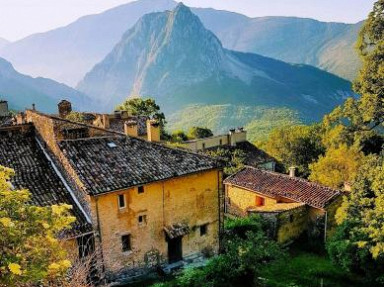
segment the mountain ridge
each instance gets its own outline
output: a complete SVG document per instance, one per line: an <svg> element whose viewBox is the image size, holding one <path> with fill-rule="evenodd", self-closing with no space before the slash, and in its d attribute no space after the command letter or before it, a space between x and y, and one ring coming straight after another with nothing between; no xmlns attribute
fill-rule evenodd
<svg viewBox="0 0 384 287"><path fill-rule="evenodd" d="M147 13L173 9L178 3L171 0L152 1L142 0L124 4L101 13L82 17L72 23L48 32L30 36L10 44L0 51L0 55L13 63L18 70L33 76L44 76L75 86L94 65L102 60L120 40L125 31L132 27L141 16ZM319 59L319 63L309 58L312 50L302 52L303 57L298 59L296 48L307 42L315 33L308 31L308 36L300 42L300 38L303 33L300 25L293 27L291 31L287 33L284 26L279 26L274 30L265 29L265 33L260 33L267 20L272 18L274 23L279 17L271 17L251 18L238 13L208 8L193 8L206 27L215 33L226 48L255 53L293 63L304 63L314 65L349 79L354 77L358 68L359 60L352 48L358 28L348 23L349 30L332 42L332 35L325 39L332 44L314 56ZM276 45L275 42L281 35L290 34L288 40L295 39L292 43ZM320 26L328 27L329 23L314 20ZM233 39L232 35L241 36L240 40ZM239 24L244 31L238 31ZM344 37L348 38L348 42L344 43ZM296 19L287 17L280 17L286 19ZM305 24L310 20L304 19ZM327 54L333 56L327 58ZM310 47L314 44L312 40Z"/></svg>
<svg viewBox="0 0 384 287"><path fill-rule="evenodd" d="M204 103L209 104L235 104L288 106L310 116L316 113L316 119L332 109L334 105L339 104L348 96L352 95L349 82L331 74L310 66L289 64L259 55L228 50L223 47L219 39L210 31L205 28L199 18L187 7L181 4L173 11L149 14L142 17L135 26L127 31L121 40L110 53L87 74L78 86L79 90L105 102L110 109L121 102L129 95L133 96L154 97L169 114L190 104Z"/></svg>
<svg viewBox="0 0 384 287"><path fill-rule="evenodd" d="M89 106L89 99L83 94L63 84L42 77L34 78L20 73L16 71L11 63L0 57L0 99L8 101L11 109L19 110L23 110L27 107L31 107L34 102L38 109L44 112L56 112L58 102L63 99L70 100L79 109Z"/></svg>

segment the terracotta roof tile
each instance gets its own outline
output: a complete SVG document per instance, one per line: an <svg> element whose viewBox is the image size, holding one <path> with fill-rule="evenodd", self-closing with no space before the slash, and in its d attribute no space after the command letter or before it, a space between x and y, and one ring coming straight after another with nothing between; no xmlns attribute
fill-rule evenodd
<svg viewBox="0 0 384 287"><path fill-rule="evenodd" d="M341 192L297 177L290 177L287 175L255 168L251 167L246 167L237 173L227 178L224 182L226 184L231 184L264 194L273 197L281 197L286 198L318 208L323 208L336 198L337 196L341 195Z"/></svg>

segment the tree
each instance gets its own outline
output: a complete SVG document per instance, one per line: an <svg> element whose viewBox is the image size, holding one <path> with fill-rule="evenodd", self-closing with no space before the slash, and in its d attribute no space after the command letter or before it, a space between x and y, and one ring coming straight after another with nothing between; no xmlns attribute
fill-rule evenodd
<svg viewBox="0 0 384 287"><path fill-rule="evenodd" d="M76 219L69 215L70 206L66 205L55 205L47 207L42 207L34 206L29 204L30 194L27 190L13 190L9 182L11 178L14 174L13 170L0 166L0 286L23 286L43 283L52 286L49 282L53 281L64 274L71 265L70 261L66 259L66 253L57 237Z"/></svg>
<svg viewBox="0 0 384 287"><path fill-rule="evenodd" d="M384 283L384 276L381 274L384 267L384 195L383 191L384 181L384 156L370 155L365 162L360 168L351 192L349 196L345 198L342 207L337 211L336 218L338 224L337 231L328 244L328 251L333 261L348 271L363 272L377 283Z"/></svg>
<svg viewBox="0 0 384 287"><path fill-rule="evenodd" d="M205 138L213 136L213 132L209 129L207 128L197 127L193 127L189 129L188 133L188 137L191 138L197 138L195 139Z"/></svg>
<svg viewBox="0 0 384 287"><path fill-rule="evenodd" d="M225 166L223 170L224 174L225 177L235 173L242 169L244 167L246 155L245 155L244 151L243 151L239 149L232 150L220 148L216 149L218 150L209 150L205 152L207 154L212 157L218 158L218 159L222 160Z"/></svg>
<svg viewBox="0 0 384 287"><path fill-rule="evenodd" d="M321 126L319 125L306 126L302 125L279 128L272 131L265 145L265 148L267 152L278 160L282 162L282 163L287 171L290 166L296 166L300 175L308 177L309 171L308 165L317 160L320 155L324 153L324 147L322 143L321 130Z"/></svg>
<svg viewBox="0 0 384 287"><path fill-rule="evenodd" d="M161 112L160 107L160 106L156 104L155 100L151 99L133 98L127 100L120 105L115 109L120 110L122 110L129 111L132 115L137 116L145 116L154 119L158 120L162 128L163 127L164 127L166 123L165 117L164 113Z"/></svg>
<svg viewBox="0 0 384 287"><path fill-rule="evenodd" d="M326 154L319 157L318 161L309 165L311 173L309 177L310 181L315 181L321 184L338 189L343 187L344 183L353 181L357 173L358 168L363 158L362 152L355 146L349 147L345 144L342 144L336 148L332 147L327 150Z"/></svg>
<svg viewBox="0 0 384 287"><path fill-rule="evenodd" d="M176 131L174 131L171 135L171 141L175 143L180 143L184 141L187 141L188 140L188 136L186 135L184 131L180 130Z"/></svg>

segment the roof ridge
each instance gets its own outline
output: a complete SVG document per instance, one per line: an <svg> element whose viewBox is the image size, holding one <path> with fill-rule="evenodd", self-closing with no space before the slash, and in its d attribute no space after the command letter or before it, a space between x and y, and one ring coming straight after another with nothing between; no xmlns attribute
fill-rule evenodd
<svg viewBox="0 0 384 287"><path fill-rule="evenodd" d="M287 174L281 173L274 171L262 169L251 166L245 166L245 168L250 168L266 173L270 173L271 175L283 177L288 179L296 181L305 183L311 185L339 192L341 192L340 190L332 188L328 186L323 185L316 182L310 181L304 178L298 177L292 177Z"/></svg>

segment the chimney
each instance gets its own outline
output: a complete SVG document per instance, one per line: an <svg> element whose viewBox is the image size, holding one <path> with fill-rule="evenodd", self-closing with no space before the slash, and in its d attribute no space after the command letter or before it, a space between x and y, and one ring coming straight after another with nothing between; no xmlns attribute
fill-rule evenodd
<svg viewBox="0 0 384 287"><path fill-rule="evenodd" d="M124 131L127 136L138 137L138 125L137 121L133 120L128 121L124 122Z"/></svg>
<svg viewBox="0 0 384 287"><path fill-rule="evenodd" d="M147 140L151 142L159 142L160 140L160 126L158 121L156 120L147 120Z"/></svg>
<svg viewBox="0 0 384 287"><path fill-rule="evenodd" d="M107 114L103 114L102 117L102 121L103 127L104 129L108 129L110 128L110 124L109 115Z"/></svg>
<svg viewBox="0 0 384 287"><path fill-rule="evenodd" d="M72 111L72 106L70 102L65 100L63 100L59 102L58 107L59 116L62 118L66 118L68 114L70 114Z"/></svg>
<svg viewBox="0 0 384 287"><path fill-rule="evenodd" d="M17 114L16 117L16 122L19 126L20 125L25 123L25 117L24 113L21 112Z"/></svg>
<svg viewBox="0 0 384 287"><path fill-rule="evenodd" d="M0 100L0 117L5 117L9 115L8 102L4 100Z"/></svg>
<svg viewBox="0 0 384 287"><path fill-rule="evenodd" d="M293 178L297 175L295 175L296 171L296 167L292 166L290 167L289 168L289 175L292 179Z"/></svg>
<svg viewBox="0 0 384 287"><path fill-rule="evenodd" d="M32 105L32 110L35 111L36 110L36 106L34 102Z"/></svg>

